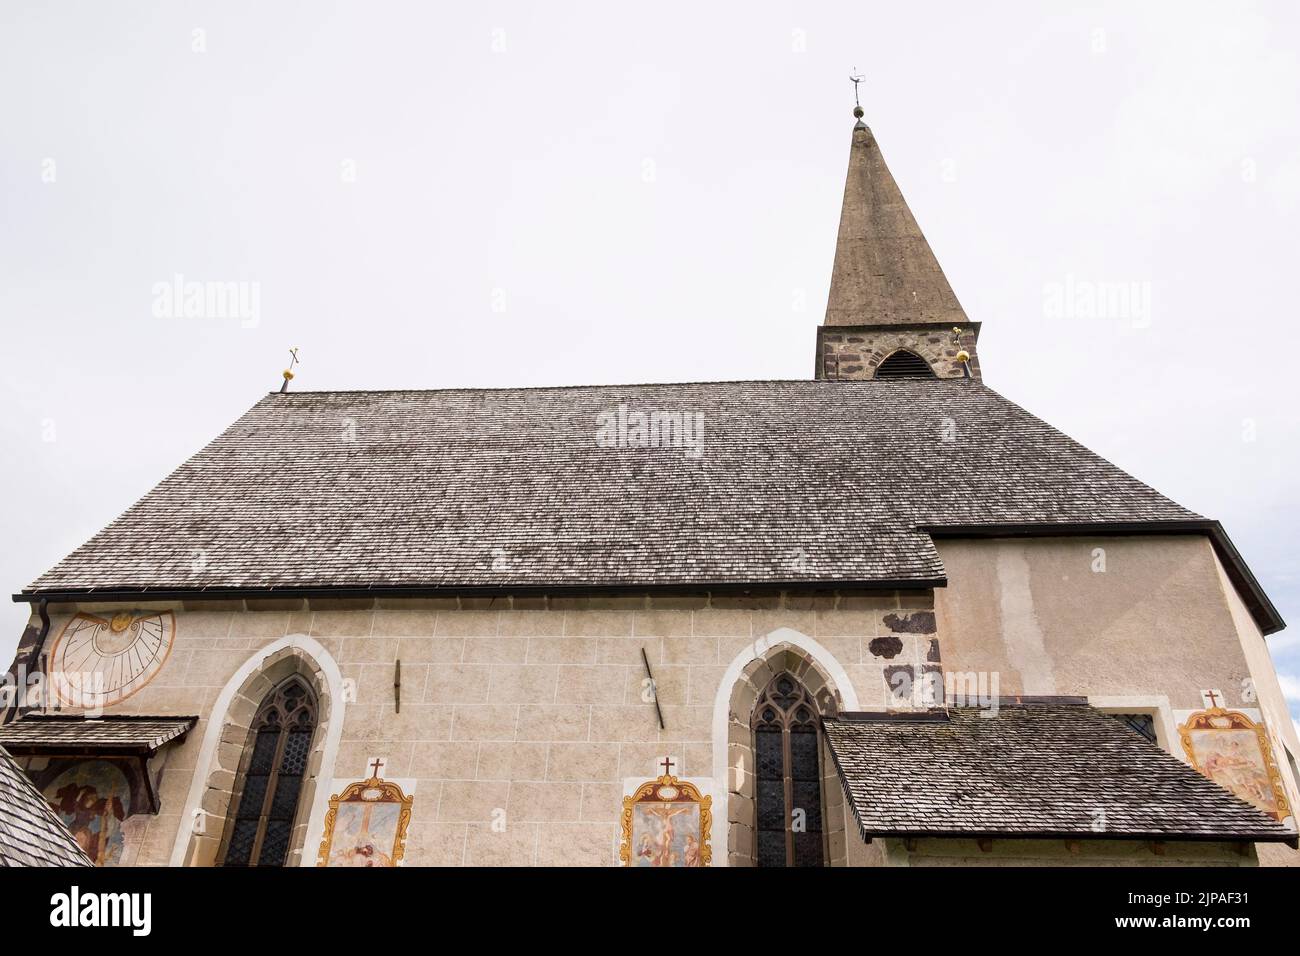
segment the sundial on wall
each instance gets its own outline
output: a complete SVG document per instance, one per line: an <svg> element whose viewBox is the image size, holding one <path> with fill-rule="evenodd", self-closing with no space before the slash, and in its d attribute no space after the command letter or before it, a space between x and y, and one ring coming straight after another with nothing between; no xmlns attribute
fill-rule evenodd
<svg viewBox="0 0 1300 956"><path fill-rule="evenodd" d="M171 649L175 626L174 614L170 611L123 611L106 617L82 612L73 617L60 633L49 658L50 676L59 699L66 704L88 708L107 706L125 699L144 687L161 670Z"/></svg>

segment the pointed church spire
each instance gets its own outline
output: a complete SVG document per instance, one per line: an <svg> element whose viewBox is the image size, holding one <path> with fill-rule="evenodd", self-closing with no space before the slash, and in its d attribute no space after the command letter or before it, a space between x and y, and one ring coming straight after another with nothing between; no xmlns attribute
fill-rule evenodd
<svg viewBox="0 0 1300 956"><path fill-rule="evenodd" d="M862 120L863 111L859 104L853 111L857 120L854 127L825 325L849 325L940 323L950 326L964 326L969 322L888 168L872 132ZM855 102L859 77L851 77L855 84Z"/></svg>
<svg viewBox="0 0 1300 956"><path fill-rule="evenodd" d="M859 76L854 75L855 103L851 149L826 315L818 330L815 375L818 379L853 380L906 377L981 378L976 345L980 324L969 322L883 159L874 135L864 122L858 95Z"/></svg>

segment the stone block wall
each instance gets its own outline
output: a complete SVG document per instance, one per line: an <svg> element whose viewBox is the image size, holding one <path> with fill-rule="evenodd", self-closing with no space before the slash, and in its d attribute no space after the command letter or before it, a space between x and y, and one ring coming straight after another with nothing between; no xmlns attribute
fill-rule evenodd
<svg viewBox="0 0 1300 956"><path fill-rule="evenodd" d="M981 378L976 343L978 331L976 326L963 327L958 343L953 341L952 326L931 326L907 326L819 327L816 378L832 380L865 380L873 378L877 367L891 354L900 349L912 351L927 361L939 378L962 378L965 373L957 357L958 350L965 349L970 356L970 377Z"/></svg>
<svg viewBox="0 0 1300 956"><path fill-rule="evenodd" d="M130 816L121 863L210 863L216 858L240 755L260 689L295 669L325 698L309 771L310 817L299 821L290 862L315 862L323 808L338 779L361 780L371 757L386 758L385 777L411 780L416 788L406 856L408 864L613 864L617 859L621 805L627 779L652 780L667 754L677 775L712 783L715 802L714 861L742 865L753 860L753 763L749 715L766 676L788 668L829 708L872 711L925 705L905 691L946 675L993 694L1071 694L1185 707L1196 707L1199 687L1240 688L1249 674L1206 541L1186 537L939 541L951 586L938 592L800 591L473 598L412 601L174 603L148 606L175 612L175 640L164 667L146 687L110 709L118 713L196 715L200 722L181 745L169 745L150 763L162 801L161 813ZM828 859L835 863L886 862L876 850L855 852L856 827L844 822L842 794L824 756L822 793ZM77 611L121 608L53 606L47 648ZM666 727L660 730L641 652L649 661ZM205 833L192 834L194 808L207 812ZM1093 572L1099 547L1105 550L1105 572Z"/></svg>
<svg viewBox="0 0 1300 956"><path fill-rule="evenodd" d="M727 755L731 724L748 723L749 713L726 714L723 738L716 737L715 713L728 667L771 660L789 649L784 633L818 648L832 661L831 694L864 710L889 707L891 679L899 666L920 667L934 638L933 593L829 591L374 602L277 602L273 605L210 602L148 606L175 611L174 647L156 678L109 713L196 714L201 720L181 746L168 746L154 761L163 805L159 815L128 819L131 849L121 862L210 864L216 856L242 750L259 693L295 668L326 698L330 691L319 661L291 646L308 640L335 662L347 700L324 704L307 791L317 812L338 778L362 779L372 756L388 760L383 776L416 781L405 862L419 864L608 865L616 862L625 778L652 779L665 755L673 756L677 776L714 779ZM752 802L730 808L719 785L714 859L726 860L728 828L752 827ZM845 858L838 783L828 765L823 802L834 809L831 853L839 863ZM306 820L299 820L291 862L315 862ZM50 644L78 610L112 610L90 605L52 608ZM206 831L192 838L189 800L196 787ZM641 652L649 661L667 728L660 730ZM205 754L203 741L214 721L220 725L213 751ZM337 747L330 758L322 741L337 722ZM400 710L394 685L400 660ZM731 862L750 862L741 850Z"/></svg>

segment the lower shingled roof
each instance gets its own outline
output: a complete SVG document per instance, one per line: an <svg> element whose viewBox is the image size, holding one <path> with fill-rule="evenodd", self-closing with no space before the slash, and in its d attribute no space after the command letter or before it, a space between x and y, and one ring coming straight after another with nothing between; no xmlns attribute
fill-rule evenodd
<svg viewBox="0 0 1300 956"><path fill-rule="evenodd" d="M157 716L113 714L90 718L80 715L51 715L29 714L23 718L0 727L0 743L14 753L130 753L153 754L164 745L185 735L198 722L196 716Z"/></svg>
<svg viewBox="0 0 1300 956"><path fill-rule="evenodd" d="M996 710L967 707L913 714L845 714L824 721L826 737L863 838L891 836L1038 837L1187 840L1296 841L1296 833L1104 713L1081 703L1002 703Z"/></svg>
<svg viewBox="0 0 1300 956"><path fill-rule="evenodd" d="M75 841L72 835L7 751L0 747L0 867L59 866L91 866L92 862Z"/></svg>

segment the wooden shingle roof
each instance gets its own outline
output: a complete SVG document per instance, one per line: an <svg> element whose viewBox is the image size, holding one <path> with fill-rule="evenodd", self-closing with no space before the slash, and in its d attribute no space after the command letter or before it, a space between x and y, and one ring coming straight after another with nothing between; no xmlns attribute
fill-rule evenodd
<svg viewBox="0 0 1300 956"><path fill-rule="evenodd" d="M824 723L828 743L864 839L885 836L974 836L1279 841L1294 844L1297 834L1104 713L1082 703L1003 703L995 713L972 706L908 715L843 714Z"/></svg>
<svg viewBox="0 0 1300 956"><path fill-rule="evenodd" d="M798 585L935 586L946 576L930 535L954 527L969 533L1126 529L1144 532L1205 530L1211 523L1168 499L975 380L864 382L782 381L484 390L314 392L269 395L111 524L35 581L19 599L45 594L330 588L385 589L673 587ZM650 447L639 447L638 413L661 426L683 418L689 427Z"/></svg>
<svg viewBox="0 0 1300 956"><path fill-rule="evenodd" d="M0 867L57 866L91 866L92 862L75 841L72 835L7 751L0 747Z"/></svg>
<svg viewBox="0 0 1300 956"><path fill-rule="evenodd" d="M124 753L152 755L165 744L182 737L198 722L195 716L157 716L110 714L91 719L82 715L51 715L29 714L19 720L0 726L0 743L14 753L32 754L43 753Z"/></svg>

